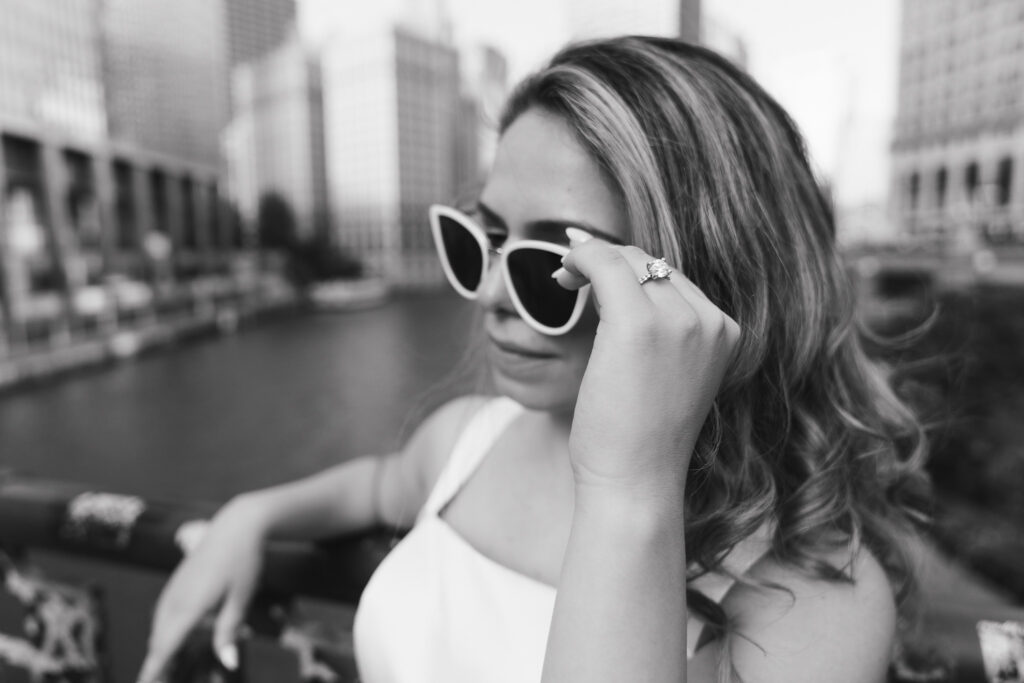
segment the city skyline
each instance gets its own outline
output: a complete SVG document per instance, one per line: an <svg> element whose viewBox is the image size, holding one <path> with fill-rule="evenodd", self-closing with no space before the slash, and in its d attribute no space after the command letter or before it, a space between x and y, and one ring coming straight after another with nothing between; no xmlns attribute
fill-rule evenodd
<svg viewBox="0 0 1024 683"><path fill-rule="evenodd" d="M851 209L870 209L877 237L885 237L889 225L884 209L890 187L889 152L895 114L895 44L897 9L886 9L884 0L868 0L863 7L836 12L837 4L795 0L784 8L767 9L749 0L716 0L652 3L630 9L629 2L601 4L588 16L566 0L559 4L546 4L542 14L537 0L526 0L514 7L493 2L460 0L387 0L362 11L325 0L300 0L296 14L283 11L271 22L271 6L286 7L288 1L260 4L269 12L250 25L236 21L249 37L268 45L280 42L288 16L296 16L301 39L314 60L359 34L370 35L373 23L383 26L397 19L397 24L438 45L449 45L462 55L472 46L491 45L505 60L509 82L514 82L542 61L569 36L587 37L586 22L600 23L602 11L624 30L656 31L660 20L668 35L680 27L679 16L703 12L704 34L735 36L740 62L789 110L807 138L812 161L821 179L833 189L841 217ZM152 116L125 115L120 98L147 111L163 101L149 101L130 88L121 89L116 78L108 87L110 137L132 139L162 153L181 153L185 148L156 127L163 119L178 126L175 109ZM134 73L144 61L108 50L106 74L119 75L123 64ZM226 139L222 131L219 144L195 144L212 137L206 131L188 142L198 153L221 155ZM196 210L186 205L183 225L175 228L185 236L193 233L187 222ZM242 45L228 21L227 52ZM259 193L254 185L244 216L253 216ZM540 13L548 20L540 30L524 31L524 19L537 30ZM181 75L169 92L187 94ZM218 162L211 156L202 160L212 172ZM120 35L106 22L107 41ZM123 134L137 120L140 133ZM222 116L212 109L206 118L211 122ZM331 142L330 121L326 121L326 143ZM186 107L187 119L202 110ZM203 47L211 55L225 47ZM186 186L184 196L187 204L193 191ZM285 168L284 163L268 163L263 166ZM336 162L334 176L344 173ZM869 43L862 38L870 33L875 40ZM121 31L139 29L128 23ZM140 79L124 78L128 86ZM228 9L237 3L224 0Z"/></svg>
<svg viewBox="0 0 1024 683"><path fill-rule="evenodd" d="M888 0L865 0L855 5L837 0L793 0L781 5L760 3L755 0L702 0L701 13L706 32L724 33L741 41L748 56L747 69L790 112L807 139L811 160L821 176L829 181L839 205L853 207L886 202L889 182L889 148L895 116L899 4ZM515 4L494 0L447 0L456 40L491 43L507 56L511 83L538 67L571 37L566 0L521 0ZM344 7L329 0L300 0L300 19L318 35L330 34L332 23L346 18L350 25L376 21L411 4L431 4L432 0L389 0L360 8Z"/></svg>

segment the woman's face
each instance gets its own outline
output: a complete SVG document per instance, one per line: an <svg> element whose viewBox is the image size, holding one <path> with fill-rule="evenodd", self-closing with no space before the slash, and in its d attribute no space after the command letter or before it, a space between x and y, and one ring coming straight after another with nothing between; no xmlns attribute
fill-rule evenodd
<svg viewBox="0 0 1024 683"><path fill-rule="evenodd" d="M526 239L539 239L567 245L564 229L571 226L623 242L628 239L624 207L615 190L560 117L534 108L522 114L507 128L498 145L495 161L479 200L477 215L496 246ZM534 410L572 411L594 341L598 317L591 301L579 323L567 335L547 336L532 329L517 315L498 267L491 267L480 288L478 301L483 308L488 360L497 390Z"/></svg>

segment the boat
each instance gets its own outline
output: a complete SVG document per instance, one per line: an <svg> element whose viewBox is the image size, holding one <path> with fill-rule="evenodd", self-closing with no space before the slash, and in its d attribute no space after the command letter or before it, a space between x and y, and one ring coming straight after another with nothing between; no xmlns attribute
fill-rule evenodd
<svg viewBox="0 0 1024 683"><path fill-rule="evenodd" d="M340 311L359 310L382 305L387 299L389 295L389 288L386 282L381 278L365 278L361 279L344 280L340 279L318 282L311 286L309 290L309 298L315 310L323 311Z"/></svg>

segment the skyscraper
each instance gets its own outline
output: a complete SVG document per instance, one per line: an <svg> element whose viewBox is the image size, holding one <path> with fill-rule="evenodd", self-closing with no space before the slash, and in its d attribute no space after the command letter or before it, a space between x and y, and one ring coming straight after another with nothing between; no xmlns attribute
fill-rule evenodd
<svg viewBox="0 0 1024 683"><path fill-rule="evenodd" d="M1024 0L965 2L954 0L903 0L898 107L892 151L891 206L895 223L909 239L969 250L978 245L1024 240L1024 9Z"/></svg>
<svg viewBox="0 0 1024 683"><path fill-rule="evenodd" d="M296 7L295 0L224 0L226 4L227 24L228 61L231 66L248 63L258 59L285 43L294 27L296 16Z"/></svg>
<svg viewBox="0 0 1024 683"><path fill-rule="evenodd" d="M228 58L226 17L223 4L207 0L182 0L170 3L159 0L103 0L101 17L111 136L117 141L194 163L216 168L219 164L219 135L227 121L228 103Z"/></svg>
<svg viewBox="0 0 1024 683"><path fill-rule="evenodd" d="M293 33L293 37L272 51L234 68L232 85L234 118L224 135L230 190L238 209L248 225L257 225L261 205L277 201L280 208L286 208L294 223L295 236L304 239L326 230L327 210L322 95L319 62L303 46Z"/></svg>
<svg viewBox="0 0 1024 683"><path fill-rule="evenodd" d="M211 265L218 226L218 139L222 117L223 82L216 80L224 38L211 5L197 0L176 4L167 15L165 3L129 0L0 0L0 173L0 263L0 297L11 336L22 341L90 319L114 320L113 290L105 284L117 278L149 279L170 286L171 263L167 258L177 246L190 257L173 263L194 274Z"/></svg>
<svg viewBox="0 0 1024 683"><path fill-rule="evenodd" d="M171 3L160 0L91 0L99 4L111 136L116 140L194 163L216 167L220 166L219 137L228 120L230 105L230 69L263 56L284 42L295 21L295 0L182 0Z"/></svg>
<svg viewBox="0 0 1024 683"><path fill-rule="evenodd" d="M0 127L18 125L26 129L44 130L88 142L105 139L107 127L99 47L100 41L93 0L56 0L44 3L34 3L23 0L0 0L0 107Z"/></svg>
<svg viewBox="0 0 1024 683"><path fill-rule="evenodd" d="M474 44L459 49L460 85L461 91L459 121L456 134L457 156L457 183L461 188L482 179L483 174L489 169L496 151L500 111L508 92L508 66L504 55L491 45Z"/></svg>
<svg viewBox="0 0 1024 683"><path fill-rule="evenodd" d="M583 39L625 34L646 34L680 38L695 43L700 39L701 5L700 0L569 0L568 5L569 28L573 39Z"/></svg>
<svg viewBox="0 0 1024 683"><path fill-rule="evenodd" d="M701 16L701 4L700 0L678 0L679 14L678 37L686 41L693 43L697 43L701 41L701 31L702 27Z"/></svg>
<svg viewBox="0 0 1024 683"><path fill-rule="evenodd" d="M6 346L5 339L38 333L72 305L67 281L82 282L101 266L98 250L101 240L95 167L90 160L104 152L107 124L99 47L100 41L92 0L58 0L42 3L19 0L0 0L0 141L0 304L5 324L0 326L0 348ZM89 261L76 260L72 273L66 270L65 256L81 243L90 247Z"/></svg>
<svg viewBox="0 0 1024 683"><path fill-rule="evenodd" d="M403 26L389 25L326 43L322 56L325 132L331 215L337 225L339 242L363 259L370 273L384 276L397 286L416 286L440 282L442 277L434 252L426 217L430 203L452 199L458 191L455 136L458 123L459 84L458 55L450 44Z"/></svg>

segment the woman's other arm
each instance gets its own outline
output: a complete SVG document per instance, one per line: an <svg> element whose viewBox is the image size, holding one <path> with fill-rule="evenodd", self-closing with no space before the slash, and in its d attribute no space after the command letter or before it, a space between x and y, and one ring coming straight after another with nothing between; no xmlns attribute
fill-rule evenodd
<svg viewBox="0 0 1024 683"><path fill-rule="evenodd" d="M205 614L218 608L214 631L214 650L229 669L238 659L233 643L259 580L264 542L268 539L313 540L341 535L383 525L399 528L411 526L465 421L482 402L480 397L466 397L449 402L425 420L400 452L390 456L367 456L351 460L300 480L239 495L221 508L211 521L201 542L179 565L164 588L156 606L146 659L138 680L143 683L158 679L186 636Z"/></svg>
<svg viewBox="0 0 1024 683"><path fill-rule="evenodd" d="M464 397L449 402L433 413L420 425L400 452L382 456L365 456L348 461L303 479L266 489L242 494L228 504L245 509L244 513L261 531L264 538L279 538L291 540L314 540L356 532L380 525L395 528L409 528L425 502L459 432L467 419L482 402L481 397Z"/></svg>

